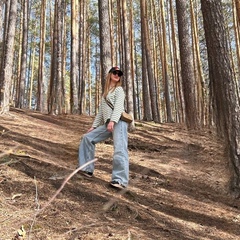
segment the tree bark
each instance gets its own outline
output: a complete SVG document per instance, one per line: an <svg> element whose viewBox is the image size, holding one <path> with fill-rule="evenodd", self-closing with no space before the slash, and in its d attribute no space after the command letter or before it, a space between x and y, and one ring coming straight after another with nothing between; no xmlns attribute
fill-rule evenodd
<svg viewBox="0 0 240 240"><path fill-rule="evenodd" d="M126 83L127 95L127 110L133 117L133 88L131 76L131 61L130 63L131 58L130 53L131 53L130 49L129 32L129 28L127 16L127 11L126 0L123 0L122 14L123 18L123 34L124 44L125 50L124 48L125 56L125 71L124 78L127 84ZM133 131L134 125L134 121L130 124L130 127Z"/></svg>
<svg viewBox="0 0 240 240"><path fill-rule="evenodd" d="M180 52L181 64L181 71L183 86L183 92L185 104L186 124L189 129L195 129L199 128L199 122L197 116L196 104L195 87L194 71L193 69L191 41L190 40L191 38L189 28L189 21L188 23L189 15L187 10L188 8L188 3L184 0L176 0L177 14L178 25L179 39Z"/></svg>
<svg viewBox="0 0 240 240"><path fill-rule="evenodd" d="M148 78L149 88L151 103L152 116L152 120L158 123L160 122L160 118L158 106L157 101L157 96L156 89L155 78L153 73L152 64L152 58L150 46L149 34L147 22L147 13L146 4L144 0L142 0L140 1L141 11L141 17L143 30L142 35L143 33L143 38L145 50L146 58L147 74Z"/></svg>
<svg viewBox="0 0 240 240"><path fill-rule="evenodd" d="M52 49L51 70L50 85L49 94L50 92L49 99L49 114L58 114L62 113L62 104L64 96L62 82L62 47L61 49L62 43L62 30L63 4L63 0L55 0L54 22L54 28Z"/></svg>
<svg viewBox="0 0 240 240"><path fill-rule="evenodd" d="M98 1L99 11L99 15L100 35L100 49L101 69L101 73L102 93L105 83L106 76L108 72L111 67L111 46L109 20L109 7L108 0L100 0Z"/></svg>
<svg viewBox="0 0 240 240"><path fill-rule="evenodd" d="M239 26L240 24L240 0L235 0L236 8L237 15L238 21Z"/></svg>
<svg viewBox="0 0 240 240"><path fill-rule="evenodd" d="M78 56L78 51L79 53L78 46L79 48L78 41L78 23L77 19L78 9L78 0L72 0L71 3L71 66L70 91L70 112L74 114L79 112L78 99L78 86L77 82L79 78L77 78L78 74L78 60L77 62Z"/></svg>
<svg viewBox="0 0 240 240"><path fill-rule="evenodd" d="M167 44L167 36L166 32L165 13L164 4L163 0L160 0L161 12L162 31L162 36L163 42L162 47L163 45L163 55L162 68L162 72L164 87L164 92L166 109L167 117L167 122L172 122L172 118L171 103L170 99L169 80L168 71L168 67Z"/></svg>
<svg viewBox="0 0 240 240"><path fill-rule="evenodd" d="M207 0L201 0L202 9L208 56L209 70L210 84L213 94L213 111L215 118L218 135L224 139L228 150L233 171L231 184L231 188L238 198L240 195L240 113L239 100L237 97L229 55L229 51L227 41L227 35L224 24L224 19L222 3L221 1Z"/></svg>
<svg viewBox="0 0 240 240"><path fill-rule="evenodd" d="M15 31L17 15L17 0L11 0L10 2L9 23L8 21L7 35L5 44L6 44L5 48L4 57L5 61L3 62L4 66L1 73L0 80L1 78L0 100L1 112L4 113L8 112L10 108L10 91L12 83L12 71L14 51L14 43Z"/></svg>
<svg viewBox="0 0 240 240"><path fill-rule="evenodd" d="M41 112L44 110L44 102L43 104L44 98L44 63L45 49L45 45L46 23L46 13L45 15L46 7L46 0L43 0L41 6L41 11L40 30L40 35L39 54L38 75L38 80L37 99L37 110Z"/></svg>
<svg viewBox="0 0 240 240"><path fill-rule="evenodd" d="M144 33L145 29L145 22L144 18L146 17L145 14L145 1L143 0L141 0L140 4L141 14L141 32L142 52L142 79L143 99L143 120L147 121L151 121L152 119L152 114L150 98L148 79L147 70L146 50L146 43L145 38L146 34Z"/></svg>
<svg viewBox="0 0 240 240"><path fill-rule="evenodd" d="M20 78L19 86L18 93L19 91L17 102L17 107L21 108L26 107L24 102L26 97L25 94L25 84L27 65L27 55L28 37L28 0L23 0L23 20L22 25L23 23L22 34L22 44L21 49L22 47L21 55L21 59Z"/></svg>

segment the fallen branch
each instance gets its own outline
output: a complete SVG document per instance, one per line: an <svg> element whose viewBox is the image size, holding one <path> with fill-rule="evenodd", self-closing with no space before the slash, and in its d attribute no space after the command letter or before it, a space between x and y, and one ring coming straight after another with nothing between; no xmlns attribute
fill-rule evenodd
<svg viewBox="0 0 240 240"><path fill-rule="evenodd" d="M61 191L69 180L79 171L81 170L87 166L97 161L99 159L94 159L90 161L73 171L63 182L61 186L53 196L44 206L41 210L40 208L35 215L36 216L38 215L46 209L53 201Z"/></svg>
<svg viewBox="0 0 240 240"><path fill-rule="evenodd" d="M45 210L54 200L64 187L66 184L76 173L84 168L89 165L97 161L98 159L94 158L96 159L94 159L79 167L70 174L63 182L61 186L52 197L43 207L43 208L37 210L37 211L33 217L32 219L33 219L31 226L30 233L29 231L28 239L29 239L33 226L36 221L37 216ZM36 190L37 192L37 187ZM36 185L36 182L35 183Z"/></svg>

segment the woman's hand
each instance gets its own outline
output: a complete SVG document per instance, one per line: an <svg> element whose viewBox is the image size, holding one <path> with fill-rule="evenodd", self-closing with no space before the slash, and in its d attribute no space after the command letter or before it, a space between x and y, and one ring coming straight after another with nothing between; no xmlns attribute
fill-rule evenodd
<svg viewBox="0 0 240 240"><path fill-rule="evenodd" d="M88 133L95 129L96 128L90 127L92 128L88 129L87 133Z"/></svg>
<svg viewBox="0 0 240 240"><path fill-rule="evenodd" d="M111 121L110 121L107 126L107 130L110 132L113 132L114 128L114 126L115 122Z"/></svg>

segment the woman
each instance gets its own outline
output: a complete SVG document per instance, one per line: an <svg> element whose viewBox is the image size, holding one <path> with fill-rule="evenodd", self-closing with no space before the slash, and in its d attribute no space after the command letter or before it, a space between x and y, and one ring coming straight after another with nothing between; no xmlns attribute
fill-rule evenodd
<svg viewBox="0 0 240 240"><path fill-rule="evenodd" d="M84 135L79 147L79 165L81 166L94 158L95 152L95 145L99 142L103 141L110 137L113 137L114 151L113 160L112 179L110 183L111 186L122 189L127 187L129 179L129 172L128 147L128 124L120 119L121 114L124 110L124 105L125 95L124 91L122 87L122 81L121 77L124 73L117 67L112 67L109 71L106 81L105 87L98 113L95 118L91 127L85 135ZM81 173L85 176L92 177L94 170L94 163L85 167Z"/></svg>

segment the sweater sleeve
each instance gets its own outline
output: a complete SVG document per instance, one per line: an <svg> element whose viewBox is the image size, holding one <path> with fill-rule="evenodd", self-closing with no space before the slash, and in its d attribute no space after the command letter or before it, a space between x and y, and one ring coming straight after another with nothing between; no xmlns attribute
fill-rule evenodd
<svg viewBox="0 0 240 240"><path fill-rule="evenodd" d="M100 104L98 112L93 122L92 127L95 128L102 124L103 124L103 104L101 101L101 104Z"/></svg>

